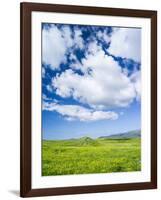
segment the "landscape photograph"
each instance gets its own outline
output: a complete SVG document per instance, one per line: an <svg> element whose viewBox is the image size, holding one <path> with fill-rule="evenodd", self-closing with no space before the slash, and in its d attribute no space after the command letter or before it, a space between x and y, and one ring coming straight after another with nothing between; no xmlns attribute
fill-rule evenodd
<svg viewBox="0 0 161 200"><path fill-rule="evenodd" d="M141 28L118 27L91 25L64 24L48 23L42 23L42 45L41 49L42 53L42 134L42 176L71 175L107 173L128 172L132 172L141 171Z"/></svg>

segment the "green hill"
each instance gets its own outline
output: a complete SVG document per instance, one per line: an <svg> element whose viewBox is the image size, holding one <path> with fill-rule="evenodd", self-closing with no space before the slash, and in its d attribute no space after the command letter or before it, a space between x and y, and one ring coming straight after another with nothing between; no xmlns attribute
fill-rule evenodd
<svg viewBox="0 0 161 200"><path fill-rule="evenodd" d="M99 145L99 142L89 137L82 137L82 138L75 140L77 141L77 145L80 146L87 146L92 145L90 146L95 146Z"/></svg>
<svg viewBox="0 0 161 200"><path fill-rule="evenodd" d="M140 138L141 136L141 130L136 130L132 131L122 133L116 134L115 134L107 136L102 136L98 138L104 139L106 138L109 139L126 139L130 138L128 139L133 138Z"/></svg>

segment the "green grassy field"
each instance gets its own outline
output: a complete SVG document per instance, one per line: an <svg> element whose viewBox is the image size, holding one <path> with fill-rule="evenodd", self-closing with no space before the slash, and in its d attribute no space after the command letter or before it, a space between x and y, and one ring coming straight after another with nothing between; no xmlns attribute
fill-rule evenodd
<svg viewBox="0 0 161 200"><path fill-rule="evenodd" d="M57 175L78 174L101 173L116 172L120 172L141 171L141 147L140 143L141 139L139 138L125 139L112 139L106 138L92 139L88 137L83 137L85 138L66 140L54 140L50 141L44 140L42 142L42 176Z"/></svg>

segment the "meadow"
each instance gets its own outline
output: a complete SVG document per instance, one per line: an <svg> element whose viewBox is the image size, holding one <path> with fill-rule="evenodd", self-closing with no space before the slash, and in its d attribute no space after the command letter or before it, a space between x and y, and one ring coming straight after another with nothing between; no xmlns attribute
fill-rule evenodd
<svg viewBox="0 0 161 200"><path fill-rule="evenodd" d="M79 139L61 140L42 140L42 176L58 175L81 174L103 173L118 172L124 172L141 171L141 138L124 138L120 139L104 138L93 139L89 137L84 137Z"/></svg>

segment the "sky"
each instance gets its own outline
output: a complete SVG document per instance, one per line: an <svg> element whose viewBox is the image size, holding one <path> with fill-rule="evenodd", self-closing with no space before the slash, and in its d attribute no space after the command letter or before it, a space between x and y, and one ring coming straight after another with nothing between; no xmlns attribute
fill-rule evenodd
<svg viewBox="0 0 161 200"><path fill-rule="evenodd" d="M140 117L141 113L141 28L131 28L102 26L76 25L62 24L42 23L42 131L43 139L60 139L79 138L85 136L96 138L102 136L120 133L132 130L140 129L141 123Z"/></svg>

